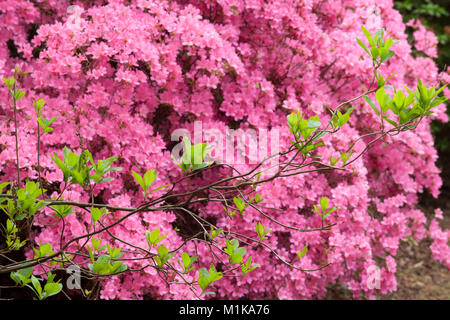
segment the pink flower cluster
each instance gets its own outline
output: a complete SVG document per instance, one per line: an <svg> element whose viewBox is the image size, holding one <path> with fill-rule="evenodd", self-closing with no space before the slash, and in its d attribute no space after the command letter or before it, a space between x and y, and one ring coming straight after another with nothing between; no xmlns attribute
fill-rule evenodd
<svg viewBox="0 0 450 320"><path fill-rule="evenodd" d="M431 58L438 58L437 50L438 40L436 36L432 31L427 29L420 21L415 19L408 22L406 25L412 27L414 30L413 36L415 43L414 45L417 50L421 51Z"/></svg>
<svg viewBox="0 0 450 320"><path fill-rule="evenodd" d="M65 144L77 152L88 147L97 160L117 155L123 171L113 173L115 180L97 187L95 194L109 204L121 206L137 206L143 198L129 172L157 169L159 186L180 177L180 172L169 156L170 132L179 128L192 128L193 120L202 121L205 128L217 128L224 132L229 125L247 128L277 128L281 131L280 144L287 148L290 138L286 123L286 114L298 108L308 116L318 114L323 122L329 119L326 106L334 106L363 92L371 82L371 61L354 39L364 37L360 27L362 23L372 32L384 26L389 36L400 41L392 47L396 54L382 69L385 75L396 73L391 83L397 87L414 87L418 76L428 85L450 80L446 72L439 79L437 67L430 58L413 58L401 17L390 0L343 0L333 1L311 0L210 0L137 0L85 1L52 0L44 1L19 0L0 4L0 76L9 76L14 65L18 65L24 76L21 83L29 93L20 101L19 123L21 172L31 179L36 178L36 127L32 98L41 97L46 100L45 117L58 116L53 132L42 137L42 176L57 187L63 176L49 156L54 152L60 154ZM265 205L269 214L282 223L306 229L320 227L320 217L312 212L312 205L325 195L340 209L328 221L337 224L328 232L298 232L281 227L251 209L230 221L222 207L214 202L195 206L195 210L206 218L214 219L221 228L256 237L254 225L259 221L272 230L267 241L285 261L295 261L296 252L307 245L309 253L296 266L309 270L331 262L329 267L313 272L292 270L263 248L248 249L248 253L261 267L243 277L226 277L215 283L218 298L304 299L323 297L329 283L341 283L350 288L356 298L395 291L396 255L399 243L409 236L421 241L430 232L434 257L449 266L448 234L434 222L427 231L425 214L417 209L418 194L427 190L437 197L442 183L435 163L437 156L429 126L431 120L424 120L415 131L406 132L376 144L362 157L351 165L352 172L318 172L277 180L257 187ZM187 286L173 284L168 286L151 267L141 272L130 272L103 282L102 299L137 299L151 297L161 299L190 299L195 297ZM159 229L168 236L163 243L170 249L176 249L184 240L174 227L180 214L162 211L136 214L111 230L112 234L134 245L145 247L145 230ZM342 151L359 136L377 128L377 118L366 104L357 101L349 123L337 133L324 138L325 145L318 151L325 161ZM13 180L15 160L12 114L6 89L2 86L0 97L0 169L4 180ZM35 242L48 242L59 248L62 224L49 216L50 209L37 217ZM90 221L89 213L81 211L65 218L64 240L83 234ZM416 48L431 57L436 55L436 38L419 24L415 34ZM377 265L375 257L384 258L379 289L368 286L369 268ZM188 244L187 251L192 255L199 254L201 263L207 266L214 261L207 246ZM80 188L73 187L63 193L64 199L89 201ZM230 171L207 172L195 183L202 184ZM124 249L131 248L104 234L102 240ZM446 121L445 106L439 106L434 118ZM140 269L146 262L127 262L129 268ZM355 151L362 151L369 140L362 140L355 145ZM124 215L118 212L106 217L105 223ZM15 56L5 44L9 40L17 49ZM81 10L66 10L71 4L78 4ZM76 249L80 242L68 249Z"/></svg>

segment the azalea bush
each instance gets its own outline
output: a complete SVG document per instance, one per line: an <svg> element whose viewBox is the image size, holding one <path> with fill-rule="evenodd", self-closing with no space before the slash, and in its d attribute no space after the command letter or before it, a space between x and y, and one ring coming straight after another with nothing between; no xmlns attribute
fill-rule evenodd
<svg viewBox="0 0 450 320"><path fill-rule="evenodd" d="M437 157L429 127L432 120L448 121L445 109L449 74L440 74L432 58L412 56L402 20L390 1L199 1L30 1L22 0L0 4L0 74L4 79L0 101L0 151L2 234L0 274L8 276L11 287L27 289L41 300L54 295L81 295L88 298L117 299L243 298L276 299L323 298L329 284L338 283L349 287L356 299L396 291L396 253L401 241L420 241L429 235L433 257L449 267L448 231L439 229L440 210L430 222L417 207L418 193L429 192L436 198L442 183L435 162ZM237 163L221 163L209 157L211 141L195 141L186 135L176 142L171 133L181 128L193 133L197 122L206 130L265 130L279 133L279 150L256 163L247 157ZM65 288L68 269L81 272L81 290ZM176 159L171 152L176 146L183 146L182 156ZM279 161L277 168L271 168L274 155ZM375 267L378 283L372 284Z"/></svg>

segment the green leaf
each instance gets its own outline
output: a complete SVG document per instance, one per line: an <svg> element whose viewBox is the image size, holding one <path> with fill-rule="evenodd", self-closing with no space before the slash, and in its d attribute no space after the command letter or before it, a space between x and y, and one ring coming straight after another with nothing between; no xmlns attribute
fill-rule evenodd
<svg viewBox="0 0 450 320"><path fill-rule="evenodd" d="M101 218L102 214L100 210L101 209L96 208L92 208L91 211L91 216L93 221L96 222Z"/></svg>
<svg viewBox="0 0 450 320"><path fill-rule="evenodd" d="M22 286L30 282L31 281L30 278L32 274L33 270L33 267L30 267L26 268L22 268L15 272L11 272L10 275L11 279L15 281L18 284L22 285Z"/></svg>
<svg viewBox="0 0 450 320"><path fill-rule="evenodd" d="M135 179L144 191L146 191L145 184L143 178L137 173L133 170L132 169L132 174Z"/></svg>
<svg viewBox="0 0 450 320"><path fill-rule="evenodd" d="M96 251L100 248L102 240L99 238L100 239L92 238L91 239L91 243L94 250L95 251Z"/></svg>
<svg viewBox="0 0 450 320"><path fill-rule="evenodd" d="M370 51L371 51L371 54L374 60L375 59L379 56L379 49L376 47L372 47Z"/></svg>
<svg viewBox="0 0 450 320"><path fill-rule="evenodd" d="M2 193L4 188L10 184L10 182L3 182L5 183L1 183L0 186L0 193Z"/></svg>
<svg viewBox="0 0 450 320"><path fill-rule="evenodd" d="M386 82L392 78L396 73L394 73L389 76L387 76L389 77L385 79L385 83Z"/></svg>
<svg viewBox="0 0 450 320"><path fill-rule="evenodd" d="M34 249L35 252L37 253L34 258L44 257L48 255L49 254L53 254L52 245L48 243L47 243L40 244L39 249L39 250Z"/></svg>
<svg viewBox="0 0 450 320"><path fill-rule="evenodd" d="M62 289L62 284L58 283L51 282L53 283L48 283L44 286L44 290L46 293L48 297L58 294Z"/></svg>
<svg viewBox="0 0 450 320"><path fill-rule="evenodd" d="M246 206L245 200L244 200L239 197L234 197L233 200L234 203L241 214L245 210Z"/></svg>
<svg viewBox="0 0 450 320"><path fill-rule="evenodd" d="M251 271L259 267L261 265L257 264L256 264L252 266L252 257L250 256L247 260L246 262L241 265L241 268L243 275L244 276Z"/></svg>
<svg viewBox="0 0 450 320"><path fill-rule="evenodd" d="M388 49L392 46L393 42L393 39L391 38L389 38L385 41L384 48Z"/></svg>
<svg viewBox="0 0 450 320"><path fill-rule="evenodd" d="M157 177L157 171L153 169L148 171L147 171L144 176L144 183L146 187L146 189L152 185L156 179Z"/></svg>
<svg viewBox="0 0 450 320"><path fill-rule="evenodd" d="M271 228L267 229L265 229L265 226L260 223L262 222L258 222L255 226L256 231L258 236L259 236L259 241L263 241L264 240L268 238L266 237L265 236L272 230Z"/></svg>
<svg viewBox="0 0 450 320"><path fill-rule="evenodd" d="M159 256L155 257L155 259L160 267L162 267L169 259L173 257L173 254L170 254L168 249L163 245L159 245L157 249L158 253Z"/></svg>
<svg viewBox="0 0 450 320"><path fill-rule="evenodd" d="M35 108L35 110L37 113L41 110L45 103L44 99L40 98L38 98L37 102L36 100L35 102L33 98L33 103Z"/></svg>
<svg viewBox="0 0 450 320"><path fill-rule="evenodd" d="M41 285L39 281L35 276L31 276L31 281L37 293L39 298L41 298L42 294L42 289Z"/></svg>
<svg viewBox="0 0 450 320"><path fill-rule="evenodd" d="M370 55L371 55L371 54L368 48L362 41L357 38L356 39L356 40L361 47Z"/></svg>
<svg viewBox="0 0 450 320"><path fill-rule="evenodd" d="M223 233L223 229L219 228L216 228L212 226L211 225L210 232L208 235L212 240L216 238L216 237L222 233Z"/></svg>
<svg viewBox="0 0 450 320"><path fill-rule="evenodd" d="M15 78L13 77L9 77L11 78L3 78L4 83L5 83L10 90L12 90L12 86L13 87L15 83Z"/></svg>
<svg viewBox="0 0 450 320"><path fill-rule="evenodd" d="M324 212L325 213L328 207L329 203L329 199L326 197L321 197L320 200L320 205L322 212Z"/></svg>
<svg viewBox="0 0 450 320"><path fill-rule="evenodd" d="M373 39L372 38L372 37L365 27L362 25L361 27L367 39L368 40L371 47L375 47L375 43Z"/></svg>
<svg viewBox="0 0 450 320"><path fill-rule="evenodd" d="M307 125L307 129L315 129L320 127L321 126L321 122L316 120L308 120Z"/></svg>
<svg viewBox="0 0 450 320"><path fill-rule="evenodd" d="M229 242L227 238L226 241L226 247L224 250L229 256L229 262L232 264L241 263L246 252L246 249L242 247L239 247L239 241L235 238L230 241Z"/></svg>
<svg viewBox="0 0 450 320"><path fill-rule="evenodd" d="M160 230L158 229L156 229L151 232L147 231L146 232L146 239L150 249L165 238L168 236L166 235L160 236Z"/></svg>
<svg viewBox="0 0 450 320"><path fill-rule="evenodd" d="M152 190L150 190L152 191L148 193L150 194L164 188L166 188L170 186L167 184L156 188Z"/></svg>
<svg viewBox="0 0 450 320"><path fill-rule="evenodd" d="M191 259L189 255L185 252L183 252L181 256L183 263L184 267L187 268L191 265L190 264Z"/></svg>
<svg viewBox="0 0 450 320"><path fill-rule="evenodd" d="M328 217L329 215L339 209L340 209L340 207L336 207L338 206L334 207L329 210L328 211L325 217L324 218Z"/></svg>
<svg viewBox="0 0 450 320"><path fill-rule="evenodd" d="M15 96L15 100L17 101L24 97L26 93L26 92L18 90L17 91Z"/></svg>
<svg viewBox="0 0 450 320"><path fill-rule="evenodd" d="M308 247L306 246L304 246L302 250L297 252L299 259L300 260L305 256L308 250Z"/></svg>
<svg viewBox="0 0 450 320"><path fill-rule="evenodd" d="M197 281L202 290L203 292L210 283L209 278L209 272L205 268L201 268L199 271L199 277Z"/></svg>
<svg viewBox="0 0 450 320"><path fill-rule="evenodd" d="M99 183L112 181L115 179L111 177L105 177L103 178L100 180L99 179Z"/></svg>
<svg viewBox="0 0 450 320"><path fill-rule="evenodd" d="M67 167L64 163L58 156L55 152L51 157L55 163L63 173L64 175L64 180L67 184L67 182L69 176Z"/></svg>
<svg viewBox="0 0 450 320"><path fill-rule="evenodd" d="M183 252L181 256L183 263L182 268L183 266L183 272L186 273L187 273L195 268L193 267L191 267L198 257L196 256L190 257L188 253L184 252Z"/></svg>
<svg viewBox="0 0 450 320"><path fill-rule="evenodd" d="M298 118L296 113L292 113L287 116L287 121L289 126L291 130L289 131L293 132L297 132L298 128Z"/></svg>
<svg viewBox="0 0 450 320"><path fill-rule="evenodd" d="M394 52L392 51L388 51L390 52L381 59L381 63L383 63L387 61L393 57L394 56Z"/></svg>
<svg viewBox="0 0 450 320"><path fill-rule="evenodd" d="M397 90L392 100L396 104L397 108L402 109L404 108L405 97L402 91L401 90Z"/></svg>
<svg viewBox="0 0 450 320"><path fill-rule="evenodd" d="M368 96L364 95L363 98L371 107L376 113L379 117L380 115L380 114L374 103L372 101Z"/></svg>
<svg viewBox="0 0 450 320"><path fill-rule="evenodd" d="M436 91L435 96L439 95L447 86L449 84L445 84L445 85L441 87L441 88Z"/></svg>
<svg viewBox="0 0 450 320"><path fill-rule="evenodd" d="M217 271L213 264L211 264L209 271L202 267L199 271L199 277L197 281L203 292L210 284L222 278L222 273L218 272Z"/></svg>

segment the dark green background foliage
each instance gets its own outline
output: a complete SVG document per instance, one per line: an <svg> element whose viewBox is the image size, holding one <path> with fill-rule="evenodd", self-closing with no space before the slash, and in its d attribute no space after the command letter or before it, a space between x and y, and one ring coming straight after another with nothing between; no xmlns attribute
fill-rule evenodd
<svg viewBox="0 0 450 320"><path fill-rule="evenodd" d="M394 1L395 8L399 10L403 17L404 22L414 19L419 19L428 28L434 31L439 41L438 52L438 58L435 59L441 72L445 70L450 66L450 0L404 0L402 1ZM445 124L434 120L431 127L432 131L435 137L435 144L442 157L443 153L450 154L450 143L448 138L450 135L450 123ZM413 45L412 28L408 27L407 31L409 34L409 40ZM450 103L447 101L447 113L450 118ZM419 56L424 54L416 50L413 54Z"/></svg>

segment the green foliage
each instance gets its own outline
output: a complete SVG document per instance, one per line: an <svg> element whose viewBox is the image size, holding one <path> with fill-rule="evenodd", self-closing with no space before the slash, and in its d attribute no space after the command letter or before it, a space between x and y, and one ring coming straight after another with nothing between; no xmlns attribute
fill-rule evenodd
<svg viewBox="0 0 450 320"><path fill-rule="evenodd" d="M63 159L62 161L56 153L51 156L53 160L56 164L62 171L64 176L64 181L66 185L70 178L71 183L78 184L85 188L89 183L89 167L87 164L89 160L88 156L86 151L81 152L79 155L75 153L70 151L67 147L64 147L63 152Z"/></svg>
<svg viewBox="0 0 450 320"><path fill-rule="evenodd" d="M333 115L332 120L334 127L341 127L346 123L349 121L350 114L353 112L354 108L350 108L343 114L339 111L341 110L337 110L335 114Z"/></svg>
<svg viewBox="0 0 450 320"><path fill-rule="evenodd" d="M2 226L5 232L6 240L6 246L11 250L18 250L22 248L26 243L28 241L24 240L22 242L18 235L18 229L15 222L13 220L7 219L6 224L6 226Z"/></svg>
<svg viewBox="0 0 450 320"><path fill-rule="evenodd" d="M14 280L15 283L19 285L24 286L31 282L31 278L33 270L33 267L30 267L26 268L22 268L15 272L11 272L10 275L11 279Z"/></svg>
<svg viewBox="0 0 450 320"><path fill-rule="evenodd" d="M51 215L56 219L63 219L74 212L73 210L73 206L71 205L61 205L53 204L49 206L54 210L56 214L55 215ZM51 199L54 200L56 199Z"/></svg>
<svg viewBox="0 0 450 320"><path fill-rule="evenodd" d="M55 275L50 272L47 275L47 279L43 289L41 283L42 279L38 278L32 275L33 270L32 266L28 268L24 268L10 274L11 279L13 279L17 285L24 287L25 286L31 289L36 296L37 299L42 300L57 294L62 291L62 284L59 283L60 280L54 282Z"/></svg>
<svg viewBox="0 0 450 320"><path fill-rule="evenodd" d="M86 189L90 185L90 181L93 180L96 184L114 180L110 177L104 177L102 176L111 171L119 171L123 169L119 167L111 167L112 163L117 160L117 157L112 157L94 162L92 155L87 149L78 154L72 152L66 147L63 148L63 159L60 159L58 155L55 153L51 156L56 165L62 170L65 184L69 181L74 184L78 184ZM90 171L95 171L95 174L90 175ZM87 165L90 162L92 166Z"/></svg>
<svg viewBox="0 0 450 320"><path fill-rule="evenodd" d="M53 131L54 130L50 126L53 122L57 120L56 116L49 119L42 117L43 109L44 104L45 106L45 101L41 98L39 98L36 102L33 98L33 104L37 118L38 123L42 129L42 134L48 133Z"/></svg>
<svg viewBox="0 0 450 320"><path fill-rule="evenodd" d="M228 210L227 207L223 206L224 209L227 214L230 218L232 218L236 215L236 211L234 210Z"/></svg>
<svg viewBox="0 0 450 320"><path fill-rule="evenodd" d="M346 165L348 161L351 157L351 156L354 152L352 149L351 151L347 153L345 152L340 152L341 157L340 157L337 159L342 159L343 164Z"/></svg>
<svg viewBox="0 0 450 320"><path fill-rule="evenodd" d="M39 118L37 119L39 123L43 130L43 133L48 133L53 131L53 127L52 129L50 126L53 122L57 120L57 117L55 116L50 119L44 118Z"/></svg>
<svg viewBox="0 0 450 320"><path fill-rule="evenodd" d="M230 9L234 14L239 15L239 11L238 13L236 6L232 6Z"/></svg>
<svg viewBox="0 0 450 320"><path fill-rule="evenodd" d="M107 209L105 208L100 208L93 207L90 212L91 212L91 216L94 223L98 221L101 217L109 213Z"/></svg>
<svg viewBox="0 0 450 320"><path fill-rule="evenodd" d="M174 158L173 159L175 163L179 166L184 174L187 174L193 171L199 170L207 167L213 163L213 161L208 162L204 159L211 150L208 147L206 143L199 143L195 145L192 145L188 137L185 136L183 139L184 143L184 151L180 161Z"/></svg>
<svg viewBox="0 0 450 320"><path fill-rule="evenodd" d="M385 62L389 60L395 54L390 49L393 44L397 42L397 41L390 38L383 40L384 34L384 29L380 29L376 31L372 36L363 25L361 27L369 43L369 47L366 46L360 39L356 39L358 43L367 53L372 59L374 66Z"/></svg>
<svg viewBox="0 0 450 320"><path fill-rule="evenodd" d="M5 198L0 198L0 207L8 216L11 220L20 221L28 217L29 218L33 216L37 211L43 208L47 204L45 201L36 199L46 191L40 188L39 189L39 185L32 181L27 181L25 188L21 188L17 190L16 195L17 199ZM7 194L12 195L12 190L9 190ZM2 187L6 186L4 183ZM4 201L7 204L3 204Z"/></svg>
<svg viewBox="0 0 450 320"><path fill-rule="evenodd" d="M89 167L89 171L90 171L94 170L95 174L91 175L90 174L90 179L94 181L96 183L108 182L114 180L113 178L109 177L104 177L102 176L111 171L120 171L123 169L120 167L111 167L112 163L118 159L118 157L110 157L104 160L99 160L96 162L94 162L92 155L88 150L85 150L86 155L87 153L88 158L92 165L93 166Z"/></svg>
<svg viewBox="0 0 450 320"><path fill-rule="evenodd" d="M287 116L287 120L290 132L294 135L295 141L290 141L290 143L300 150L303 156L306 157L310 156L310 152L314 150L323 145L323 142L321 141L315 143L313 142L324 136L328 132L322 132L316 135L313 135L321 125L319 118L317 115L311 117L305 120L298 109L297 111L292 113Z"/></svg>
<svg viewBox="0 0 450 320"><path fill-rule="evenodd" d="M223 276L221 272L218 272L213 264L211 264L209 271L205 268L201 268L199 271L199 277L197 281L199 285L203 292L209 286L214 282L221 279Z"/></svg>
<svg viewBox="0 0 450 320"><path fill-rule="evenodd" d="M182 267L183 271L184 275L185 274L195 269L196 268L192 266L195 262L197 260L198 256L189 256L189 254L185 252L183 252L181 256L182 260L178 259L178 262L181 267Z"/></svg>
<svg viewBox="0 0 450 320"><path fill-rule="evenodd" d="M122 263L123 262L119 260L123 255L120 248L115 248L108 245L100 247L101 243L101 240L92 238L91 240L92 248L88 246L88 250L90 258L92 263L88 263L88 267L92 272L97 274L104 275L118 274L123 272L127 270L127 265ZM97 259L95 259L95 253L101 253L106 248L108 253L104 253L97 256Z"/></svg>
<svg viewBox="0 0 450 320"><path fill-rule="evenodd" d="M20 99L24 97L26 93L25 91L21 91L17 86L17 81L16 81L18 70L16 65L14 73L14 76L9 78L4 78L3 76L3 81L6 85L8 88L10 94L14 101L15 102L19 101Z"/></svg>
<svg viewBox="0 0 450 320"><path fill-rule="evenodd" d="M136 181L140 185L143 190L143 195L146 199L148 195L158 190L168 187L168 184L164 185L152 190L152 189L149 190L150 186L153 184L157 177L157 172L155 169L151 169L146 172L143 177L134 171L132 169L132 174Z"/></svg>
<svg viewBox="0 0 450 320"><path fill-rule="evenodd" d="M3 76L3 82L5 83L9 90L12 96L14 96L13 89L14 89L14 85L16 81L15 82L15 77L5 78Z"/></svg>
<svg viewBox="0 0 450 320"><path fill-rule="evenodd" d="M378 108L371 99L367 95L362 96L369 105L381 119L389 123L395 127L409 123L414 121L416 125L419 119L432 114L431 109L440 104L448 100L446 97L440 97L439 95L443 90L445 86L437 90L433 86L428 88L418 79L417 91L413 92L405 86L408 95L406 95L400 90L393 89L395 93L393 98L386 92L385 88L391 87L384 84L394 75L389 76L386 80L380 75L378 75L375 68L375 74L379 88L376 92L375 97L379 106ZM362 25L362 28L371 46L370 51L358 38L357 41L361 46L372 58L375 65L386 61L389 56L384 49L389 48L394 43L391 38L387 39L384 43L382 39L384 31L379 29L372 37ZM396 121L390 118L386 112L390 109L397 117ZM334 159L331 159L331 163L338 161ZM378 56L380 59L378 62ZM334 120L336 126L336 121Z"/></svg>
<svg viewBox="0 0 450 320"><path fill-rule="evenodd" d="M266 235L272 230L271 228L267 229L265 229L265 226L260 223L262 222L258 222L255 226L256 231L259 238L259 241L262 242L262 241L267 239Z"/></svg>
<svg viewBox="0 0 450 320"><path fill-rule="evenodd" d="M36 113L38 117L42 116L42 110L45 103L44 99L40 98L37 99L39 100L34 100L33 98L33 105Z"/></svg>
<svg viewBox="0 0 450 320"><path fill-rule="evenodd" d="M233 201L236 207L241 214L243 214L244 211L247 206L247 204L245 200L239 197L235 197L234 196Z"/></svg>
<svg viewBox="0 0 450 320"><path fill-rule="evenodd" d="M318 213L322 220L323 220L329 217L330 214L339 209L340 208L336 206L330 208L329 203L329 199L326 197L321 197L319 203L319 208L317 205L313 205L315 211ZM320 211L319 209L320 206Z"/></svg>
<svg viewBox="0 0 450 320"><path fill-rule="evenodd" d="M262 197L260 194L256 193L254 197L250 198L248 202L244 199L238 196L234 197L233 198L233 202L236 207L238 212L243 216L244 214L245 209L253 203L253 202L258 203L262 202ZM236 210L228 210L224 205L223 207L224 209L231 218L236 214Z"/></svg>
<svg viewBox="0 0 450 320"><path fill-rule="evenodd" d="M300 261L306 254L308 250L308 247L306 246L304 246L302 250L298 251L297 254Z"/></svg>
<svg viewBox="0 0 450 320"><path fill-rule="evenodd" d="M168 249L164 245L160 245L157 249L158 254L159 255L155 256L155 260L157 263L159 267L161 267L169 261L174 255L173 253L170 253Z"/></svg>
<svg viewBox="0 0 450 320"><path fill-rule="evenodd" d="M216 228L212 226L210 228L210 233L207 235L209 236L211 240L213 240L218 236L223 233L223 229L220 228Z"/></svg>
<svg viewBox="0 0 450 320"><path fill-rule="evenodd" d="M247 260L246 262L241 265L241 269L244 277L247 273L248 273L261 266L258 264L252 265L252 257L250 256Z"/></svg>
<svg viewBox="0 0 450 320"><path fill-rule="evenodd" d="M226 248L223 250L228 254L229 258L229 263L232 264L241 263L246 252L246 248L242 247L239 247L239 241L235 238L230 241L227 239L225 239L226 243Z"/></svg>
<svg viewBox="0 0 450 320"><path fill-rule="evenodd" d="M158 229L156 229L152 231L151 232L147 230L146 233L146 240L150 250L165 238L168 236L166 235L164 235L160 236L160 230Z"/></svg>
<svg viewBox="0 0 450 320"><path fill-rule="evenodd" d="M342 160L344 166L345 165L346 165L349 159L350 159L354 152L355 151L351 150L348 152L340 152L340 157L336 158L333 156L330 157L330 164L331 166L335 166L339 161L340 160Z"/></svg>
<svg viewBox="0 0 450 320"><path fill-rule="evenodd" d="M450 56L450 47L449 34L445 31L445 27L448 26L448 18L450 14L448 8L442 1L422 0L406 0L400 1L396 0L394 3L395 8L399 10L403 17L403 21L406 22L410 20L419 18L427 27L433 29L439 41L439 50L441 53L437 63L442 67L447 61L447 66ZM412 30L406 30L410 32Z"/></svg>
<svg viewBox="0 0 450 320"><path fill-rule="evenodd" d="M38 249L34 248L33 249L34 253L35 251L34 259L35 259L47 256L48 255L53 255L54 253L53 249L51 244L47 243L43 243L42 245L41 243Z"/></svg>
<svg viewBox="0 0 450 320"><path fill-rule="evenodd" d="M416 121L420 118L432 114L432 108L448 100L446 97L439 96L445 87L444 86L437 90L432 86L428 89L418 78L418 86L416 91L412 92L409 88L405 86L408 95L406 95L400 90L396 90L393 98L385 91L385 86L378 89L375 96L379 106L378 108L368 96L363 97L366 101L376 113L379 116L384 120L396 127L400 125L406 124L412 121ZM396 122L388 117L387 112L390 109L397 117Z"/></svg>

